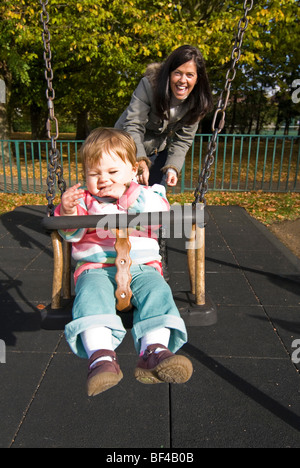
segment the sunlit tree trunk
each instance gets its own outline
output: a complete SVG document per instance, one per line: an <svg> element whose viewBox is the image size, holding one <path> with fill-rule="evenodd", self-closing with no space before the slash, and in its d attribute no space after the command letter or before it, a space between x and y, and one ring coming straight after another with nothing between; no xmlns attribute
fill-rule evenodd
<svg viewBox="0 0 300 468"><path fill-rule="evenodd" d="M7 98L7 89L4 80L0 80L0 140L8 140L9 136L9 128L7 112L7 104L6 106ZM9 155L8 144L4 141L0 146L0 162L5 162L6 164L9 160Z"/></svg>

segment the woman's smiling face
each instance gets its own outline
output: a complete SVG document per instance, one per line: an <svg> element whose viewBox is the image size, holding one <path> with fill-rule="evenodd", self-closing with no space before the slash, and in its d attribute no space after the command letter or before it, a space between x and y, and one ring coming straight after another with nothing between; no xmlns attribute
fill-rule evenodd
<svg viewBox="0 0 300 468"><path fill-rule="evenodd" d="M170 75L170 84L171 90L175 98L179 100L185 100L190 94L193 90L196 84L198 79L196 64L193 59L183 64L173 71Z"/></svg>

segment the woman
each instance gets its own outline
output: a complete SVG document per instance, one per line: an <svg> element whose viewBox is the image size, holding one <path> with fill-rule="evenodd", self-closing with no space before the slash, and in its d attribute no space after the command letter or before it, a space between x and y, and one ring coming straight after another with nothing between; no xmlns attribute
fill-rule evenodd
<svg viewBox="0 0 300 468"><path fill-rule="evenodd" d="M141 184L150 185L157 183L170 186L176 186L187 153L194 139L200 121L212 107L212 97L203 58L199 50L193 46L185 45L173 51L163 64L156 63L149 65L144 76L132 96L130 104L114 126L131 134L136 144L139 164L139 173L138 180Z"/></svg>

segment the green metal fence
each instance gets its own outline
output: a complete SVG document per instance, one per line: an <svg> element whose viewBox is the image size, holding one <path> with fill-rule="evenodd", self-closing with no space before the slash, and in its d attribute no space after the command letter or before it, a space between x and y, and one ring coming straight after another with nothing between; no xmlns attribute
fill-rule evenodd
<svg viewBox="0 0 300 468"><path fill-rule="evenodd" d="M300 192L300 136L244 135L233 135L219 134L218 143L209 183L209 190L234 191L255 191L259 190L274 192ZM49 160L50 141L20 140L0 140L0 192L13 193L44 193L46 189L47 168ZM188 154L176 191L189 191L195 189L206 152L210 135L203 135L197 134ZM64 170L64 178L69 186L81 180L81 171L78 154L82 141L68 140L60 140L58 145Z"/></svg>
<svg viewBox="0 0 300 468"><path fill-rule="evenodd" d="M224 134L218 136L218 143L215 155L215 160L212 170L209 186L210 190L239 191L255 191L259 190L273 192L284 192L295 191L300 192L300 136L244 135L228 135ZM203 159L206 154L208 135L196 135L195 139L181 176L181 191L190 190L195 186L196 179L203 165Z"/></svg>

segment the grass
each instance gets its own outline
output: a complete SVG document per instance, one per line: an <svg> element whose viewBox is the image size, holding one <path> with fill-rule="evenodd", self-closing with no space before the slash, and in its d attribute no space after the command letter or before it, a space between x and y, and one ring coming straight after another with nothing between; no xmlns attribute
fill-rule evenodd
<svg viewBox="0 0 300 468"><path fill-rule="evenodd" d="M206 196L207 205L218 205L222 206L237 205L246 209L249 214L267 226L276 222L291 221L300 218L300 193L288 192L290 193L269 193L257 191L255 192L208 192ZM192 202L194 197L193 193L186 194L170 195L169 200L171 204L176 202L182 204Z"/></svg>
<svg viewBox="0 0 300 468"><path fill-rule="evenodd" d="M208 192L206 197L207 205L218 205L222 206L237 205L246 209L249 214L267 226L277 222L290 221L300 218L300 193L268 193L257 191L259 192ZM0 215L13 210L18 206L27 205L47 205L45 195L28 194L24 195L0 193ZM170 204L176 203L183 204L192 202L194 198L192 191L181 194L168 194ZM55 201L59 204L59 199Z"/></svg>
<svg viewBox="0 0 300 468"><path fill-rule="evenodd" d="M22 195L10 193L0 193L0 215L13 210L19 206L28 205L45 205L45 207L47 203L45 195L41 195L31 194Z"/></svg>

